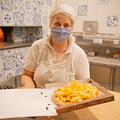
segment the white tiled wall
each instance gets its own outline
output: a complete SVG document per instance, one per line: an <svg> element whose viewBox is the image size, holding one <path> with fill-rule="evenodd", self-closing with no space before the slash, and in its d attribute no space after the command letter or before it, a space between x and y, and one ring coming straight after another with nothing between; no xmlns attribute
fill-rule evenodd
<svg viewBox="0 0 120 120"><path fill-rule="evenodd" d="M75 10L77 17L76 22L74 27L73 32L82 32L83 28L83 21L98 21L99 24L98 33L105 33L120 34L120 0L73 0L53 0L58 4L67 4L73 7ZM52 4L52 5L51 9L55 4ZM49 17L49 14L48 15ZM48 32L49 34L49 31Z"/></svg>

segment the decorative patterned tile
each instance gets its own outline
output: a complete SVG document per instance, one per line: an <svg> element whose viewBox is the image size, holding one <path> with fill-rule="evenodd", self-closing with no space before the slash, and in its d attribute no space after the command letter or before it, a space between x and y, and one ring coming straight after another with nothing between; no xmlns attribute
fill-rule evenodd
<svg viewBox="0 0 120 120"><path fill-rule="evenodd" d="M47 35L47 25L43 25L42 28L42 38L46 37Z"/></svg>
<svg viewBox="0 0 120 120"><path fill-rule="evenodd" d="M1 0L0 3L0 25L2 25L2 18L1 20L2 16L2 12L1 5Z"/></svg>
<svg viewBox="0 0 120 120"><path fill-rule="evenodd" d="M25 9L25 5L23 1L24 0L14 0L13 11L14 9L14 24L17 25L24 25L24 19Z"/></svg>
<svg viewBox="0 0 120 120"><path fill-rule="evenodd" d="M33 31L33 27L27 27L26 30L26 41L32 41L30 42L34 41Z"/></svg>
<svg viewBox="0 0 120 120"><path fill-rule="evenodd" d="M33 19L34 25L42 25L41 22L41 14L37 13L33 15Z"/></svg>
<svg viewBox="0 0 120 120"><path fill-rule="evenodd" d="M4 60L4 53L2 49L0 52L0 80L1 82L4 78L4 64L3 66Z"/></svg>
<svg viewBox="0 0 120 120"><path fill-rule="evenodd" d="M87 5L82 5L78 6L78 16L86 16L87 14Z"/></svg>
<svg viewBox="0 0 120 120"><path fill-rule="evenodd" d="M21 48L14 48L14 54L24 53L25 51L24 52L24 47L19 47Z"/></svg>
<svg viewBox="0 0 120 120"><path fill-rule="evenodd" d="M8 11L2 10L2 25L5 25L3 26L8 25L13 25L13 12L12 11Z"/></svg>
<svg viewBox="0 0 120 120"><path fill-rule="evenodd" d="M47 0L47 4L50 5L52 5L52 0Z"/></svg>
<svg viewBox="0 0 120 120"><path fill-rule="evenodd" d="M14 42L18 42L23 41L23 36L22 38L23 32L23 31L22 27L14 27Z"/></svg>
<svg viewBox="0 0 120 120"><path fill-rule="evenodd" d="M26 40L26 27L22 27L22 41L25 42Z"/></svg>
<svg viewBox="0 0 120 120"><path fill-rule="evenodd" d="M11 70L5 70L4 73L4 80L11 77L15 76L15 70L14 72L12 68Z"/></svg>
<svg viewBox="0 0 120 120"><path fill-rule="evenodd" d="M3 71L4 75L3 73L4 77L5 75L4 79L17 75L22 74L24 63L26 54L27 54L29 47L25 47L21 48L17 48L13 51L15 51L15 53L11 55L8 55L4 56L4 62L2 64L5 66L3 67L4 73ZM2 75L3 74L0 75L1 77Z"/></svg>
<svg viewBox="0 0 120 120"><path fill-rule="evenodd" d="M24 17L25 15L24 20L24 24L27 25L33 25L33 13L32 15L33 8L32 4L33 2L29 0L24 0L25 8L25 10Z"/></svg>
<svg viewBox="0 0 120 120"><path fill-rule="evenodd" d="M43 24L47 24L47 16L43 16Z"/></svg>
<svg viewBox="0 0 120 120"><path fill-rule="evenodd" d="M33 22L33 14L32 16L31 12L27 12L29 13L25 12L24 24L27 25L31 26L31 25L35 24Z"/></svg>
<svg viewBox="0 0 120 120"><path fill-rule="evenodd" d="M33 12L32 10L33 17L33 25L43 25L43 21L42 18L43 20L43 15L47 16L47 9L46 4L46 0L33 0L33 5L32 3L33 7Z"/></svg>
<svg viewBox="0 0 120 120"><path fill-rule="evenodd" d="M34 41L42 38L42 29L41 28L43 27L34 27L33 30Z"/></svg>
<svg viewBox="0 0 120 120"><path fill-rule="evenodd" d="M117 27L118 25L118 17L113 15L114 16L108 16L107 19L107 27Z"/></svg>
<svg viewBox="0 0 120 120"><path fill-rule="evenodd" d="M105 4L108 3L108 0L98 0L98 4L99 3Z"/></svg>
<svg viewBox="0 0 120 120"><path fill-rule="evenodd" d="M4 56L7 56L14 55L15 52L14 49L7 49L5 50L4 51Z"/></svg>
<svg viewBox="0 0 120 120"><path fill-rule="evenodd" d="M1 12L2 16L2 25L13 25L13 0L1 0L1 8L2 14Z"/></svg>

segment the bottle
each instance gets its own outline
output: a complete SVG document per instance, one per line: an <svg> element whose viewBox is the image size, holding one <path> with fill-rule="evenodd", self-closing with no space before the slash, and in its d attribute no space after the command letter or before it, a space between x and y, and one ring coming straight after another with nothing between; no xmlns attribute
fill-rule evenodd
<svg viewBox="0 0 120 120"><path fill-rule="evenodd" d="M110 50L108 48L106 51L106 58L110 58Z"/></svg>

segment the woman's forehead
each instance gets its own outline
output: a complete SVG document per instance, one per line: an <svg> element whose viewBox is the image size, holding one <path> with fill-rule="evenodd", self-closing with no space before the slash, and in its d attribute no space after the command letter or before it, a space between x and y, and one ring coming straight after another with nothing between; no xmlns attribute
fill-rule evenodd
<svg viewBox="0 0 120 120"><path fill-rule="evenodd" d="M54 20L55 20L64 21L62 20L69 22L71 22L71 18L68 16L61 13L58 14L54 16Z"/></svg>

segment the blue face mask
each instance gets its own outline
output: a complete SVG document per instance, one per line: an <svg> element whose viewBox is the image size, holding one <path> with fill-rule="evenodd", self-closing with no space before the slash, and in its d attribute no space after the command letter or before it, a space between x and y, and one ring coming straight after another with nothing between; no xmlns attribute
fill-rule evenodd
<svg viewBox="0 0 120 120"><path fill-rule="evenodd" d="M66 28L60 27L51 27L51 33L53 37L56 41L61 42L65 40L70 36L71 30Z"/></svg>

